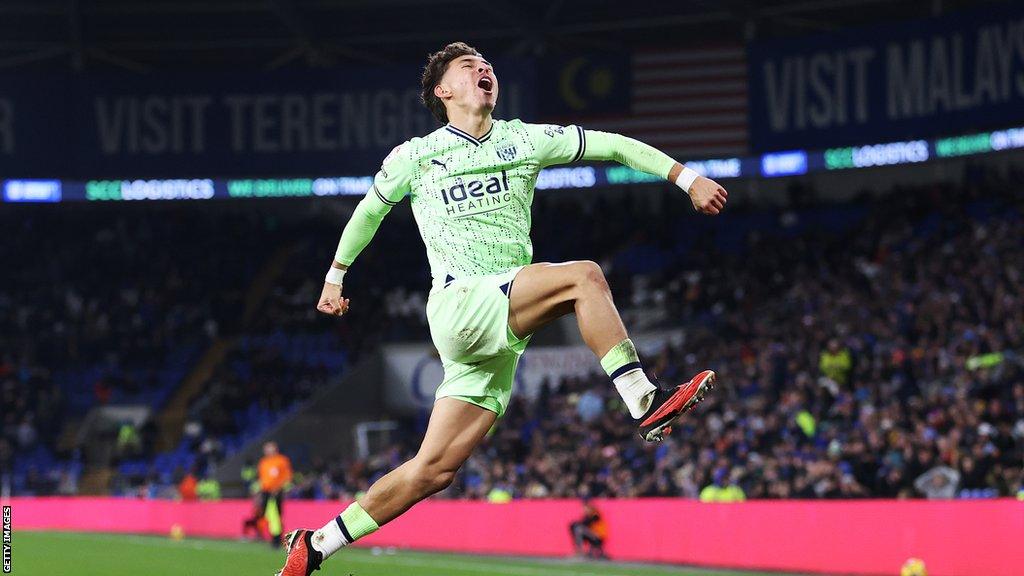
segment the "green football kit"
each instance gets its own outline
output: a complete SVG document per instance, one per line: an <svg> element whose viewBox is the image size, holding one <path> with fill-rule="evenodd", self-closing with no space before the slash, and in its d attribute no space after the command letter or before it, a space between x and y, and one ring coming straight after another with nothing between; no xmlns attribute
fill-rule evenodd
<svg viewBox="0 0 1024 576"><path fill-rule="evenodd" d="M516 274L532 261L531 209L536 181L542 168L584 160L612 160L665 179L676 161L651 146L621 135L567 126L531 124L516 120L493 120L490 130L479 139L449 124L423 137L412 138L393 149L374 178L374 184L357 207L342 234L335 260L349 266L369 242L389 210L408 195L426 250L433 281L426 308L431 336L444 366L444 380L436 391L436 398L453 396L503 415L511 395L516 367L530 337L516 337L508 327L509 297Z"/></svg>

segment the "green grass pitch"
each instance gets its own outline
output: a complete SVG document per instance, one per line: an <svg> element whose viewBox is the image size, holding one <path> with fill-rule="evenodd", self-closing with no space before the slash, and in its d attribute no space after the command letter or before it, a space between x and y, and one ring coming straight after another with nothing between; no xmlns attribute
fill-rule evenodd
<svg viewBox="0 0 1024 576"><path fill-rule="evenodd" d="M272 550L263 544L220 540L190 539L175 541L167 537L49 532L15 531L12 536L12 574L28 576L70 575L81 576L210 576L240 575L270 576L282 566L283 552ZM526 559L409 552L401 551L391 554L375 554L366 549L352 548L341 552L326 563L317 575L360 576L472 576L476 575L507 576L757 576L787 576L780 573L759 573L585 561Z"/></svg>

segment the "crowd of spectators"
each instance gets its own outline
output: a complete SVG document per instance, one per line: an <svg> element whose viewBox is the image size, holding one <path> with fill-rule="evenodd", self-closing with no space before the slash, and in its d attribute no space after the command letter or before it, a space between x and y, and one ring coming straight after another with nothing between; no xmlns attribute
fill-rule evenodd
<svg viewBox="0 0 1024 576"><path fill-rule="evenodd" d="M345 364L375 350L385 341L417 341L429 337L422 314L429 274L421 248L406 241L416 230L410 211L397 210L360 257L359 272L347 278L345 292L355 303L343 323L316 312L315 305L321 291L325 263L330 261L344 222L356 201L352 199L330 215L290 203L257 207L242 224L254 241L244 254L264 266L280 258L280 267L259 306L248 319L240 296L227 313L233 320L232 343L227 358L202 386L199 394L191 399L182 436L186 451L179 446L173 459L149 452L142 455L148 466L128 466L121 469L114 483L116 493L160 494L191 472L203 478L244 442L266 429L333 376L338 377ZM234 288L248 288L250 279Z"/></svg>
<svg viewBox="0 0 1024 576"><path fill-rule="evenodd" d="M904 189L838 206L791 205L781 210L736 210L718 219L694 219L685 226L664 215L691 211L679 194L603 195L586 199L539 194L534 211L535 262L595 258L604 269L629 326L685 328L685 341L645 351L648 372L672 384L707 366L716 370L723 385L661 445L643 444L604 375L548 383L535 398L516 397L504 419L443 496L476 498L499 497L679 495L705 498L880 497L946 494L1006 495L1020 491L1024 431L1022 227L1019 183L980 174L970 186L939 185ZM0 213L15 241L0 247L12 274L0 291L0 382L5 408L0 437L0 465L41 446L54 453L62 425L89 406L131 397L166 384L169 358L197 352L216 335L232 335L233 349L191 402L173 478L205 474L221 459L340 372L339 356L350 360L386 341L427 339L424 309L428 272L409 212L399 208L381 229L345 286L354 306L344 323L314 311L324 269L345 218L310 218L257 206L213 210L178 205L88 210L71 218L51 208ZM410 423L394 447L362 460L316 461L296 475L295 495L320 498L355 494L412 454L423 430ZM259 271L283 249L283 267L259 309L246 320L245 292ZM129 490L161 482L147 463L138 478L120 479ZM44 482L32 475L36 494L72 485L55 476ZM30 241L66 237L42 260ZM153 463L152 442L144 442L141 461Z"/></svg>
<svg viewBox="0 0 1024 576"><path fill-rule="evenodd" d="M666 318L686 327L685 341L648 352L646 369L664 383L678 383L703 368L715 368L722 385L661 444L643 444L604 374L548 383L535 398L515 397L507 413L441 497L482 498L680 496L713 500L752 498L983 497L1024 495L1024 207L1017 182L989 179L967 187L939 186L905 189L849 207L843 225L772 236L749 234L741 251L721 250L711 241L683 252L677 261L646 276L617 275L613 257L604 261L617 299L664 305ZM300 475L293 492L298 497L328 498L352 496L413 454L423 431L414 427L390 448L363 460L316 461ZM794 209L777 215L792 226L819 213Z"/></svg>
<svg viewBox="0 0 1024 576"><path fill-rule="evenodd" d="M3 416L0 420L0 471L5 475L14 469L16 455L32 455L33 461L24 467L22 480L24 489L34 493L73 493L76 489L76 478L72 471L60 466L52 470L44 469L51 459L51 450L57 443L66 404L62 391L54 382L50 371L40 367L16 364L10 355L4 355L0 360L0 402L4 407Z"/></svg>
<svg viewBox="0 0 1024 576"><path fill-rule="evenodd" d="M380 314L390 293L381 293L365 280L350 282L345 291L358 302L349 322L339 323L316 313L314 307L322 285L324 262L330 258L345 216L325 217L290 203L275 206L259 205L238 212L224 205L212 214L198 215L187 211L172 219L181 230L189 228L180 219L189 218L215 226L218 220L225 220L232 238L249 239L247 244L229 247L202 244L192 247L201 253L192 253L201 272L190 279L190 288L200 294L207 285L213 293L226 292L216 316L206 309L206 322L189 329L208 338L218 335L227 336L228 355L201 385L198 394L190 400L180 443L169 452L157 453L148 448L126 462L117 463L112 489L119 494L165 495L171 487L190 474L204 480L215 471L218 464L252 438L266 430L326 382L329 376L340 374L346 362L398 335L410 339L426 333L417 318L408 324L402 315ZM398 289L418 283L414 270L423 266L394 267L395 259L415 260L419 254L409 250L391 254L386 265L375 257L412 222L398 217L398 226L381 231L381 242L367 251L363 261L367 279L377 273L393 281L389 286ZM259 272L269 269L272 282L256 309L247 308L246 297ZM230 271L244 262L245 270L232 277ZM216 274L201 274L208 265L217 270ZM177 214L182 208L165 207L170 214ZM222 232L213 229L206 231L215 236Z"/></svg>
<svg viewBox="0 0 1024 576"><path fill-rule="evenodd" d="M0 386L4 408L0 432L0 459L5 478L20 493L42 494L73 491L89 453L76 445L74 429L68 442L59 442L68 424L82 421L90 408L111 404L142 404L156 410L169 398L204 345L221 332L233 330L241 297L262 257L253 253L264 239L264 219L256 210L209 211L197 206L76 206L73 212L62 206L5 206L0 212L0 228L6 232L0 250L5 270L0 292Z"/></svg>

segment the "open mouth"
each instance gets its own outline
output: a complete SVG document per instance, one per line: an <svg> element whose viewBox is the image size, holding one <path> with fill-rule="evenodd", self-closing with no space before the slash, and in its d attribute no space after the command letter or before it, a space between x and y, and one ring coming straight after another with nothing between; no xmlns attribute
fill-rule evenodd
<svg viewBox="0 0 1024 576"><path fill-rule="evenodd" d="M491 93L493 86L493 82L490 78L484 77L478 81L478 87L488 93Z"/></svg>

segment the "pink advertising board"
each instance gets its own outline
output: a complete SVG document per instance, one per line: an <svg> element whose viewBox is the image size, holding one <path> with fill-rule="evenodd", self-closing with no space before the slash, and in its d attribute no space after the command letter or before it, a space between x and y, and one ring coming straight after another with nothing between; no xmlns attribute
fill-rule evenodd
<svg viewBox="0 0 1024 576"><path fill-rule="evenodd" d="M1008 499L961 501L759 501L736 504L707 504L681 499L595 500L610 527L606 550L613 559L784 571L878 575L898 574L900 565L910 556L925 559L931 576L1019 576L1024 574L1024 502ZM573 552L567 525L581 514L580 502L569 500L530 500L499 504L470 501L431 500L423 503L358 544L426 550L561 557ZM251 512L250 500L190 503L107 498L13 498L13 529L62 530L168 534L172 525L180 525L187 536L235 538L241 535L242 519ZM343 502L288 501L284 508L286 529L321 526L345 507Z"/></svg>

